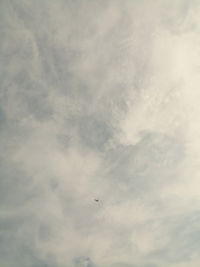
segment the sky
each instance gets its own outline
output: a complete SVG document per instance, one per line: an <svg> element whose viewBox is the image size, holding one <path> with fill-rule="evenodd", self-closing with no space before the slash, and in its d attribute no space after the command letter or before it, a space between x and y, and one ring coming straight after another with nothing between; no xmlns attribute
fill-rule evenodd
<svg viewBox="0 0 200 267"><path fill-rule="evenodd" d="M200 2L196 0L74 0L0 0L0 148L0 266L5 267L200 267L200 262L200 117Z"/></svg>

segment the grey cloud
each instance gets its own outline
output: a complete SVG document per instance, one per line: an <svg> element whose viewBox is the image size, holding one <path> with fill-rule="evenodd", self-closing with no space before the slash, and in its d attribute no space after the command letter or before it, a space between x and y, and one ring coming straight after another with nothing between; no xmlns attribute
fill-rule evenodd
<svg viewBox="0 0 200 267"><path fill-rule="evenodd" d="M2 63L0 67L0 152L0 265L11 267L86 267L165 266L169 267L199 266L199 226L198 162L199 156L199 111L198 104L199 68L198 64L199 52L199 5L196 0L190 1L177 0L173 1L91 1L87 0L81 1L64 0L54 1L4 1L0 2L0 29L1 33L0 58ZM100 200L97 204L95 198Z"/></svg>
<svg viewBox="0 0 200 267"><path fill-rule="evenodd" d="M96 119L98 118L86 117L82 117L84 118L80 119L80 135L83 141L87 145L97 148L101 150L102 148L108 141L112 136L112 128L107 125L106 122Z"/></svg>

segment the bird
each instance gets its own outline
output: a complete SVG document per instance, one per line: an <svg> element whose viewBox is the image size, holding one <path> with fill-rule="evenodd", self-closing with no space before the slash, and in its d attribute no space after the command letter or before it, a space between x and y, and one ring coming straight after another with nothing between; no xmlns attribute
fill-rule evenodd
<svg viewBox="0 0 200 267"><path fill-rule="evenodd" d="M99 202L99 199L94 199L94 201Z"/></svg>

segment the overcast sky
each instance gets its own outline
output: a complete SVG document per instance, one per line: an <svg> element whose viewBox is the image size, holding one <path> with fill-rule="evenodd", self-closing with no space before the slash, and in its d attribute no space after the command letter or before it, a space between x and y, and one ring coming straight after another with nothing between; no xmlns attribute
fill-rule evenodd
<svg viewBox="0 0 200 267"><path fill-rule="evenodd" d="M200 267L200 262L200 74L200 2L196 0L6 0L0 0L0 185L0 266L5 267Z"/></svg>

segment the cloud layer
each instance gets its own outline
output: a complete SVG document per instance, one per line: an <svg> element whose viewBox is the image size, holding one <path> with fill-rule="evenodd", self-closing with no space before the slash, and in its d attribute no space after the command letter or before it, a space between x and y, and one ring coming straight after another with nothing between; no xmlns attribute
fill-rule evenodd
<svg viewBox="0 0 200 267"><path fill-rule="evenodd" d="M200 263L199 251L200 247L200 201L199 188L200 144L199 140L200 130L199 124L200 112L199 104L200 8L198 1L173 0L110 1L68 0L48 1L2 0L0 4L0 28L1 32L0 55L1 60L0 73L1 84L0 97L0 265L7 267L165 267L198 267ZM95 202L95 197L101 201Z"/></svg>

